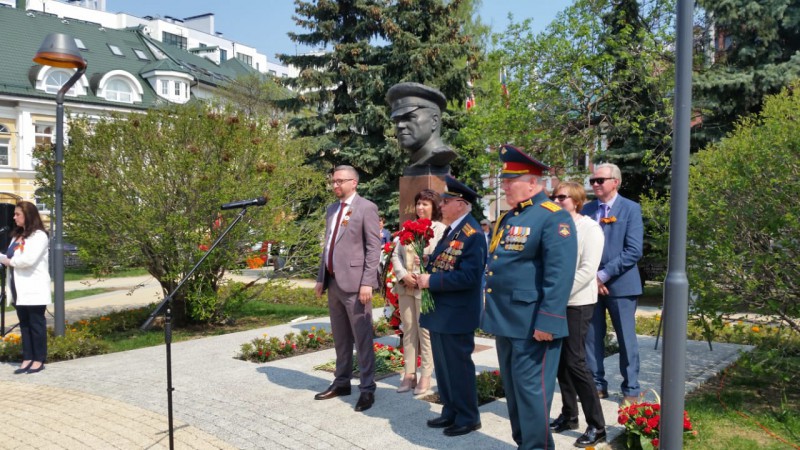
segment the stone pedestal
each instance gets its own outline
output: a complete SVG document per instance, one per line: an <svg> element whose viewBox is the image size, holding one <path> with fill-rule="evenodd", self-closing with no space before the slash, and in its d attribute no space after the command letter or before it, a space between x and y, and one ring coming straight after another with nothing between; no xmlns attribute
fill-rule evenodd
<svg viewBox="0 0 800 450"><path fill-rule="evenodd" d="M440 193L444 192L446 189L445 175L435 175L430 174L426 175L404 176L400 177L399 221L400 227L406 220L416 220L414 198L419 192L425 189L430 189Z"/></svg>

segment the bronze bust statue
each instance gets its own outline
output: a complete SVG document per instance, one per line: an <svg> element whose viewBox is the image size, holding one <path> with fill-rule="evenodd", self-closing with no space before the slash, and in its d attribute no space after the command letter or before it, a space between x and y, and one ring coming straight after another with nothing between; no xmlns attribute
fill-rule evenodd
<svg viewBox="0 0 800 450"><path fill-rule="evenodd" d="M391 118L394 122L397 138L401 147L410 152L411 164L404 169L403 175L407 176L422 175L447 175L450 170L449 163L459 155L441 140L440 134L441 124L441 113L446 107L446 97L438 90L419 83L405 82L396 84L389 89L386 95L386 99L391 109Z"/></svg>

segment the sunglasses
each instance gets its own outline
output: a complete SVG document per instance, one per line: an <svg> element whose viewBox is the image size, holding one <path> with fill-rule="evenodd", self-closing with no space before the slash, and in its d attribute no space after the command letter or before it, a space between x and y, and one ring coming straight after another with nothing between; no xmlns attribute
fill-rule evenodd
<svg viewBox="0 0 800 450"><path fill-rule="evenodd" d="M550 196L550 199L553 201L557 201L555 200L562 202L566 200L567 198L571 198L567 195L562 194L558 195L554 195Z"/></svg>
<svg viewBox="0 0 800 450"><path fill-rule="evenodd" d="M595 178L590 178L589 181L590 185L599 184L597 185L602 185L605 181L609 180L613 180L615 178L610 178L599 177Z"/></svg>

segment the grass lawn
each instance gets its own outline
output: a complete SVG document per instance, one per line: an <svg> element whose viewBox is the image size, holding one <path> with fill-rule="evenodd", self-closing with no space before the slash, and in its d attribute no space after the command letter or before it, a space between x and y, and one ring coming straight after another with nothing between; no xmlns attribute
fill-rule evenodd
<svg viewBox="0 0 800 450"><path fill-rule="evenodd" d="M111 278L130 277L148 275L148 272L142 268L137 268L119 269L106 274L98 274L89 269L73 268L65 269L65 281L76 281L88 279L107 278Z"/></svg>
<svg viewBox="0 0 800 450"><path fill-rule="evenodd" d="M697 433L696 437L684 436L684 448L692 450L758 450L798 449L800 441L800 336L775 328L753 330L749 325L728 325L714 341L725 342L755 344L756 348L750 353L743 356L733 365L686 396L685 408ZM657 326L657 318L638 318L636 331L640 334L653 334ZM623 434L610 444L613 450L625 450L626 435ZM616 423L617 417L606 417L607 423ZM698 332L691 323L688 330L690 334ZM694 334L689 338L698 339Z"/></svg>
<svg viewBox="0 0 800 450"><path fill-rule="evenodd" d="M115 290L114 288L90 288L78 290L65 291L65 301L81 298L102 293L109 292ZM16 309L10 305L6 307L6 311L13 311Z"/></svg>

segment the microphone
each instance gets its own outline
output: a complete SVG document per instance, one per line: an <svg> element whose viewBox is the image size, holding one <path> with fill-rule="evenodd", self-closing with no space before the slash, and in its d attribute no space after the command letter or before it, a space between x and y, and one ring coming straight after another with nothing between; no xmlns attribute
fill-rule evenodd
<svg viewBox="0 0 800 450"><path fill-rule="evenodd" d="M0 234L6 233L6 232L10 231L11 227L6 225L0 228Z"/></svg>
<svg viewBox="0 0 800 450"><path fill-rule="evenodd" d="M253 199L236 201L228 203L221 205L221 210L226 210L246 207L251 206L261 206L265 205L267 201L265 197L261 197Z"/></svg>

